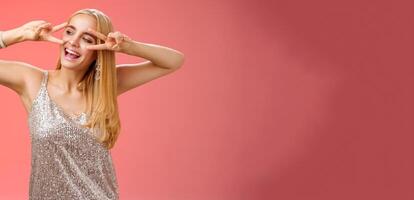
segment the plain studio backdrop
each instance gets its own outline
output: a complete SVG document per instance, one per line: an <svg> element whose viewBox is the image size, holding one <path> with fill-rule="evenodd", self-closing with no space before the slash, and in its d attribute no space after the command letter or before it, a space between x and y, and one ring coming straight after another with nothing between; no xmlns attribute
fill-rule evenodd
<svg viewBox="0 0 414 200"><path fill-rule="evenodd" d="M64 21L74 12L82 8L98 8L112 19L115 29L137 41L158 44L177 49L185 54L186 60L182 68L172 74L152 81L119 96L119 105L122 130L112 154L119 183L121 200L369 200L414 200L414 4L413 0L381 1L355 0L275 0L271 1L217 0L87 1L20 1L16 0L1 4L0 30L9 30L32 20L43 19L55 25ZM20 200L27 199L30 170L30 140L26 112L17 94L4 86L0 86L1 103L0 108L0 199ZM0 59L27 62L45 69L54 69L59 54L57 44L45 42L24 42L0 50ZM117 54L117 64L141 62L141 58ZM61 30L54 35L61 36Z"/></svg>

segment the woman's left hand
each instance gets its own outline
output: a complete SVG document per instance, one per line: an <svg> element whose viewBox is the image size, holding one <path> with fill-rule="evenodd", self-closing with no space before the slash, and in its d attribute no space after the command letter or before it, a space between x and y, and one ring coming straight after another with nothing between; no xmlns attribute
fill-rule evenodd
<svg viewBox="0 0 414 200"><path fill-rule="evenodd" d="M122 51L126 43L131 40L129 37L117 31L115 32L110 32L107 37L103 34L94 30L89 28L88 32L100 39L106 42L102 44L100 44L87 46L86 48L92 50L111 50L115 51L120 52Z"/></svg>

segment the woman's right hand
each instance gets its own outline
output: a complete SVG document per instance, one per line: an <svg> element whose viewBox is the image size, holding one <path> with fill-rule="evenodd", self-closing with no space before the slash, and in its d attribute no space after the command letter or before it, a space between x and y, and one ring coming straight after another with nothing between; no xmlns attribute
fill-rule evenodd
<svg viewBox="0 0 414 200"><path fill-rule="evenodd" d="M47 41L56 43L60 44L64 44L62 40L52 36L52 32L53 33L61 29L67 25L67 22L62 23L58 25L51 27L51 23L41 20L36 20L27 23L18 28L20 29L20 30L23 35L24 40L39 41Z"/></svg>

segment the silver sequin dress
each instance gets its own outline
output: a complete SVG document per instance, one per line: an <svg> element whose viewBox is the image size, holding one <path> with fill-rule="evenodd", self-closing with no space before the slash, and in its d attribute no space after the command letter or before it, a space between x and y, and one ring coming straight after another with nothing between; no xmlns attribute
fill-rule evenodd
<svg viewBox="0 0 414 200"><path fill-rule="evenodd" d="M76 117L70 116L61 109L50 97L47 90L48 71L45 70L40 89L36 97L33 101L31 110L28 116L28 122L30 131L31 147L31 168L29 188L29 200L88 200L112 200L119 199L118 186L115 170L110 152L90 133L90 129L80 126L87 121L84 113Z"/></svg>

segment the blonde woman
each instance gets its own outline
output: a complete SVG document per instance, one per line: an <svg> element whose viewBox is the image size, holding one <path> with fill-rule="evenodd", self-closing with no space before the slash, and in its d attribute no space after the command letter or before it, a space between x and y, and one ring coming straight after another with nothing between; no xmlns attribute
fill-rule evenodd
<svg viewBox="0 0 414 200"><path fill-rule="evenodd" d="M119 32L114 30L109 17L99 10L93 9L83 9L73 13L67 21L55 26L43 20L32 21L17 28L6 31L0 32L0 47L5 48L16 43L24 41L48 41L60 45L60 55L55 70L44 70L38 67L22 62L0 60L0 84L10 88L19 95L28 114L32 152L31 169L29 188L29 199L83 199L87 200L98 199L119 199L117 179L110 152L116 141L120 131L120 123L116 96L152 80L171 73L181 67L184 62L184 57L182 53L173 49L157 45L138 42ZM136 64L115 65L115 52L146 58L148 61ZM63 38L56 38L51 34L63 28Z"/></svg>

